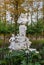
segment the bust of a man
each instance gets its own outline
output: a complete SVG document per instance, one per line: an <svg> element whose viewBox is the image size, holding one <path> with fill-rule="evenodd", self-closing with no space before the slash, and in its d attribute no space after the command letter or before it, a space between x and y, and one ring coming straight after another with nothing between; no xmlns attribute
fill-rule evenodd
<svg viewBox="0 0 44 65"><path fill-rule="evenodd" d="M26 36L26 32L27 28L24 24L20 24L19 29L19 35L22 36Z"/></svg>

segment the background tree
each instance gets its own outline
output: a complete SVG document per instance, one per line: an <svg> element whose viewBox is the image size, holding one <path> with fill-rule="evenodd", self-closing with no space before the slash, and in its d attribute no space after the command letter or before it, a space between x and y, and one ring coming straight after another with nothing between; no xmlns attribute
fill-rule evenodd
<svg viewBox="0 0 44 65"><path fill-rule="evenodd" d="M7 13L7 11L10 12L11 18L14 19L14 22L15 22L14 27L15 29L14 29L15 35L17 34L17 31L16 30L17 30L17 26L18 26L18 24L17 21L21 13L27 13L27 19L29 19L28 17L29 17L29 13L31 15L31 26L33 26L35 24L33 20L33 15L34 15L34 12L36 16L35 18L36 18L36 21L35 22L37 22L37 25L38 25L39 16L41 15L39 14L40 13L40 11L43 13L43 9L44 7L42 6L42 8L40 8L40 2L43 2L43 0L41 0L39 1L39 0L37 0L35 1L35 0L20 0L18 1L18 0L3 0L0 5L1 5L0 8L1 8L0 13L1 14L0 19L3 20L3 22L5 22L6 23L5 25L7 24L6 16L7 14L6 13ZM21 5L26 2L26 6L25 5L22 7ZM42 30L42 34L43 34L43 30ZM27 4L29 4L27 5ZM35 5L36 4L36 6ZM35 3L35 4L34 4ZM33 5L34 4L34 5ZM44 18L43 18L44 19ZM29 21L28 21L29 22ZM44 26L43 26L44 27Z"/></svg>

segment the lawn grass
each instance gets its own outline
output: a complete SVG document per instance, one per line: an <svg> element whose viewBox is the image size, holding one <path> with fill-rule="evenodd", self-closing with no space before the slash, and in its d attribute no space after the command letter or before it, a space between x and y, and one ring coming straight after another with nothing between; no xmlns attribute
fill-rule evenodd
<svg viewBox="0 0 44 65"><path fill-rule="evenodd" d="M31 40L33 44L42 44L40 43L44 44L44 39L42 40Z"/></svg>
<svg viewBox="0 0 44 65"><path fill-rule="evenodd" d="M30 47L38 49L42 49L40 48L44 47L44 40L31 40L32 43ZM9 43L10 42L6 42L5 45L4 42L5 41L0 39L0 46L1 48L3 44L4 45L7 47L8 47Z"/></svg>
<svg viewBox="0 0 44 65"><path fill-rule="evenodd" d="M31 45L32 48L35 48L39 50L40 49L44 47L44 40L31 40L32 44Z"/></svg>

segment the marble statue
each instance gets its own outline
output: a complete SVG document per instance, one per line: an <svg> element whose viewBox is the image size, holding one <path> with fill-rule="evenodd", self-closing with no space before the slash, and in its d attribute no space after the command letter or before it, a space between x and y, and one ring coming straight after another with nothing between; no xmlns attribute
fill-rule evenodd
<svg viewBox="0 0 44 65"><path fill-rule="evenodd" d="M10 49L14 49L15 41L15 37L13 33L12 36L9 40L10 44L11 43L9 47Z"/></svg>
<svg viewBox="0 0 44 65"><path fill-rule="evenodd" d="M16 50L27 49L32 52L32 51L36 51L34 52L39 53L36 49L30 48L31 43L27 37L26 38L26 33L27 27L23 24L22 23L19 27L19 34L16 35L16 37L13 33L12 36L9 40L10 44L9 48L11 53L13 51L11 50Z"/></svg>
<svg viewBox="0 0 44 65"><path fill-rule="evenodd" d="M10 44L9 49L16 50L22 49L26 49L29 48L30 44L31 46L31 43L27 37L26 38L26 33L27 27L23 24L22 23L19 27L19 34L16 35L18 36L14 36L14 34L12 34L12 36L9 40Z"/></svg>

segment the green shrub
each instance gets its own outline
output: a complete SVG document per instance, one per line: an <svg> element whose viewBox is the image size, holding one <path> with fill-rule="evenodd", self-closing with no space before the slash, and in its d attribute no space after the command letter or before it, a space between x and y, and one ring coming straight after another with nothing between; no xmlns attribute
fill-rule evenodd
<svg viewBox="0 0 44 65"><path fill-rule="evenodd" d="M44 59L42 59L42 55L40 51L40 53L36 53L33 51L34 52L30 52L30 50L28 55L27 57L27 54L26 55L25 50L17 51L15 51L9 52L8 48L2 48L4 49L0 49L0 53L2 51L4 51L3 55L4 53L3 57L4 55L3 59L0 60L0 65L2 64L3 65L26 65L26 64L28 65L44 65ZM27 59L27 58L28 56L28 59L28 60ZM27 63L27 61L28 61L28 64ZM42 50L43 52L43 49ZM1 53L1 55L2 55L2 54Z"/></svg>
<svg viewBox="0 0 44 65"><path fill-rule="evenodd" d="M44 40L31 40L32 43L30 47L32 48L36 48L38 50L42 49L44 46Z"/></svg>

